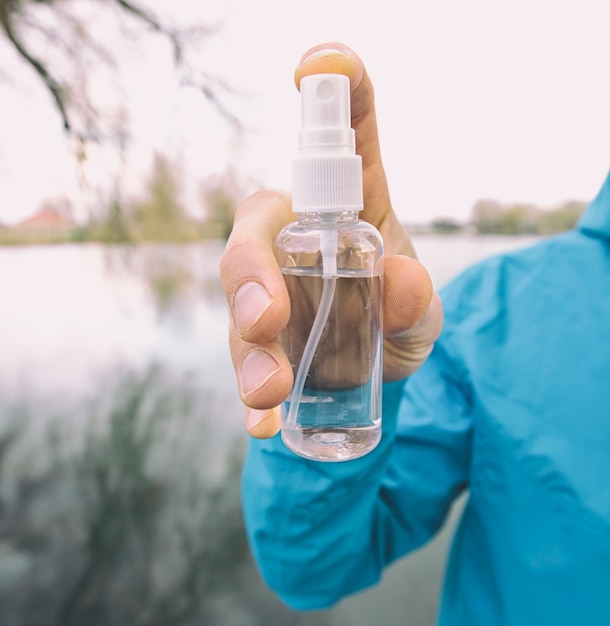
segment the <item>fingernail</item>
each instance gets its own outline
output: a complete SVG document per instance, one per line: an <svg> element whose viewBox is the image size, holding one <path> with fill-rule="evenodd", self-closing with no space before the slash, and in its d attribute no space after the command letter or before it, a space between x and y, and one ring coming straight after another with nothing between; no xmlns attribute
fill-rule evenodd
<svg viewBox="0 0 610 626"><path fill-rule="evenodd" d="M233 314L236 326L240 332L244 332L253 326L261 317L266 310L272 303L272 299L268 291L261 284L254 282L249 282L242 285L238 290L235 295L233 303Z"/></svg>
<svg viewBox="0 0 610 626"><path fill-rule="evenodd" d="M242 363L241 372L241 385L243 397L246 397L261 388L273 375L279 371L280 367L277 361L267 352L260 350L254 350L247 354Z"/></svg>
<svg viewBox="0 0 610 626"><path fill-rule="evenodd" d="M249 409L246 414L246 427L250 435L256 438L266 438L274 436L278 432L280 424L279 413L278 408L265 410Z"/></svg>
<svg viewBox="0 0 610 626"><path fill-rule="evenodd" d="M317 71L337 71L344 73L350 77L351 89L353 90L360 84L364 71L364 67L361 61L354 51L347 47L340 44L331 43L316 47L306 52L301 59L295 73L295 79L298 87L303 74L307 74Z"/></svg>
<svg viewBox="0 0 610 626"><path fill-rule="evenodd" d="M306 62L312 61L317 59L335 56L347 56L344 50L334 48L321 48L305 54L302 58L300 62L301 65Z"/></svg>

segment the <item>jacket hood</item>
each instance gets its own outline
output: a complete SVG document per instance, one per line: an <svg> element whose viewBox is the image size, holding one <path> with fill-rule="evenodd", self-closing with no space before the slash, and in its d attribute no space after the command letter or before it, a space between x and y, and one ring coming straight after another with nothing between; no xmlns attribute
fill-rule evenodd
<svg viewBox="0 0 610 626"><path fill-rule="evenodd" d="M603 185L595 199L590 203L578 222L579 229L589 234L610 239L610 171Z"/></svg>

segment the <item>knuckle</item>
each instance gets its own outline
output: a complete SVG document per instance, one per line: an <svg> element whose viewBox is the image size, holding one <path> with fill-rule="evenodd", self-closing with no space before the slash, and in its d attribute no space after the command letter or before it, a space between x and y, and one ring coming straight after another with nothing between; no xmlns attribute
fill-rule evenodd
<svg viewBox="0 0 610 626"><path fill-rule="evenodd" d="M253 193L244 200L237 208L235 215L235 222L238 222L253 211L259 211L261 204L266 205L284 205L290 202L290 194L284 191L277 189L262 189Z"/></svg>

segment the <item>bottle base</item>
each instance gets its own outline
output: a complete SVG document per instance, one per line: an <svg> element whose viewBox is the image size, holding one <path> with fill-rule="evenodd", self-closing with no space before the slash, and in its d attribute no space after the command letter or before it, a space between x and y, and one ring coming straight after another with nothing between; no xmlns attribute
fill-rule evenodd
<svg viewBox="0 0 610 626"><path fill-rule="evenodd" d="M354 427L342 428L321 428L282 429L282 439L286 446L297 455L313 460L331 462L347 461L361 457L372 451L378 444L381 438L381 430L378 425L359 428Z"/></svg>

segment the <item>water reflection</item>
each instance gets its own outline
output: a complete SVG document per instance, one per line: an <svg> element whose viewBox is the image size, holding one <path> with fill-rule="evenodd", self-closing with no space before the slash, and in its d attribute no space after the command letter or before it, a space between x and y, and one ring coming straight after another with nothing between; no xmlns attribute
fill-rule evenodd
<svg viewBox="0 0 610 626"><path fill-rule="evenodd" d="M214 409L214 388L202 389L157 367L142 375L127 371L105 384L105 392L71 408L70 414L55 410L45 418L46 429L28 429L46 407L35 404L2 407L0 446L0 622L5 626L32 624L38 626L188 625L279 624L303 623L266 592L257 578L249 556L241 521L238 483L244 440L236 435L224 446L223 456L213 453L217 445L212 417L208 412Z"/></svg>
<svg viewBox="0 0 610 626"><path fill-rule="evenodd" d="M217 264L224 245L218 240L201 244L163 245L150 244L110 246L103 247L106 274L118 280L124 280L126 276L140 282L146 289L151 304L160 317L186 307L192 307L197 299L203 297L205 301L214 305L222 295L222 290L217 273Z"/></svg>

